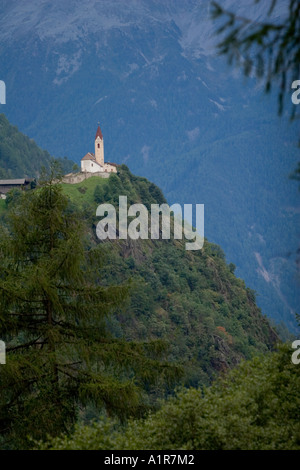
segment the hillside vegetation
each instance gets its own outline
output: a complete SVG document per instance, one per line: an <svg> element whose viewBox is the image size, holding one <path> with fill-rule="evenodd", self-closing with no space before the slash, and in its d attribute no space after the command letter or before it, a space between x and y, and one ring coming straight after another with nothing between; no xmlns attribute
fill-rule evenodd
<svg viewBox="0 0 300 470"><path fill-rule="evenodd" d="M249 361L244 361L226 377L215 382L213 386L202 391L198 389L181 390L177 395L164 402L158 412L151 414L144 420L132 420L125 429L121 427L113 420L102 420L89 426L79 425L72 436L62 436L39 447L45 449L72 450L76 449L91 450L123 449L130 450L280 450L300 450L299 402L300 368L290 362L291 350L285 346L278 351Z"/></svg>
<svg viewBox="0 0 300 470"><path fill-rule="evenodd" d="M235 365L242 359L251 357L259 352L265 352L271 349L279 338L256 305L254 292L245 286L245 282L234 275L234 265L227 265L224 254L219 246L209 243L206 239L202 251L185 251L185 240L119 240L103 243L103 249L108 261L101 269L106 283L131 281L130 298L126 305L110 321L110 327L114 334L129 339L162 339L170 345L169 360L178 361L184 366L183 384L196 386L210 383L212 378L219 372ZM114 204L117 209L119 195L127 195L129 204L141 202L150 209L151 204L166 202L159 188L145 179L132 175L126 166L122 165L116 175L111 175L109 179L93 177L76 185L63 184L63 189L70 199L73 206L79 208L86 225L86 230L91 244L100 244L95 234L95 228L98 221L95 215L98 204L106 202Z"/></svg>
<svg viewBox="0 0 300 470"><path fill-rule="evenodd" d="M35 177L39 176L42 165L48 166L51 159L50 155L46 150L42 150L34 141L34 140L21 133L16 126L11 125L4 114L0 114L0 179L12 178ZM74 163L66 158L59 159L65 172L70 171Z"/></svg>
<svg viewBox="0 0 300 470"><path fill-rule="evenodd" d="M204 391L217 377L226 373L243 361L258 355L272 355L278 340L277 334L256 305L254 292L235 276L233 264L227 264L221 248L205 240L202 250L186 251L185 240L118 240L100 241L96 235L96 209L100 203L111 203L117 208L120 195L127 196L128 204L143 203L149 210L154 203L163 204L165 199L160 189L146 179L132 175L126 166L122 165L107 179L93 177L74 185L57 183L57 177L52 177L51 183L42 178L40 187L23 192L16 190L9 194L3 206L0 246L1 265L0 288L0 335L7 343L7 366L0 370L1 411L0 444L2 448L28 448L36 446L36 440L44 441L50 436L55 439L63 432L70 437L76 423L83 422L90 424L93 419L101 426L101 419L116 416L120 425L130 418L147 417L149 411L158 412L157 434L153 441L154 446L205 447L197 433L191 444L189 426L181 441L172 441L164 430L165 438L159 445L161 420L170 402L183 424L180 409L186 405L194 412L194 392L196 406ZM145 447L148 439L143 422L135 421L132 429L140 429L140 441L129 437L128 442L135 448ZM180 394L158 411L161 400L174 395L176 387L191 389ZM118 437L115 445L110 421L104 422L111 435L106 437L112 446L127 447ZM232 400L237 400L239 392L232 388ZM216 409L217 416L223 412L221 407ZM218 418L211 414L212 424Z"/></svg>
<svg viewBox="0 0 300 470"><path fill-rule="evenodd" d="M162 193L157 186L143 178L132 175L126 166L122 164L117 175L110 175L109 180L93 176L78 184L62 184L63 193L69 198L71 210L84 222L87 247L101 246L103 261L101 268L102 282L107 284L130 282L130 297L109 321L110 330L118 337L138 340L161 339L169 345L169 361L178 362L185 368L181 383L190 386L208 385L218 373L234 366L242 359L247 359L260 352L265 352L272 349L279 339L275 331L255 303L255 293L245 285L244 281L234 275L234 265L226 263L224 253L219 246L210 243L205 239L203 250L185 251L185 240L120 240L101 242L96 236L95 230L97 222L96 209L100 203L111 203L117 208L120 195L126 195L130 204L141 202L150 209L151 204L166 202ZM3 200L3 218L7 208ZM13 200L18 197L18 192L14 193Z"/></svg>

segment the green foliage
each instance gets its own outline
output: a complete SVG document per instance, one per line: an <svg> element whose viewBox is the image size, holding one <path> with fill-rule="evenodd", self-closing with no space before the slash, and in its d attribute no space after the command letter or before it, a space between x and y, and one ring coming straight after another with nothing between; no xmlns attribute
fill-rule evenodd
<svg viewBox="0 0 300 470"><path fill-rule="evenodd" d="M101 421L93 426L78 426L71 437L64 436L41 445L41 448L60 449L77 449L176 450L300 450L300 400L299 396L300 378L300 367L291 363L291 349L287 346L282 346L278 351L243 362L234 370L214 383L210 388L182 390L162 404L161 409L144 420L138 421L132 420L125 429L117 429L113 421Z"/></svg>
<svg viewBox="0 0 300 470"><path fill-rule="evenodd" d="M104 199L104 192L102 187L98 184L96 185L94 192L94 199L96 203L100 204Z"/></svg>
<svg viewBox="0 0 300 470"><path fill-rule="evenodd" d="M38 177L43 165L49 168L51 157L49 153L39 148L34 141L18 131L17 127L11 125L4 114L0 114L0 179L23 177ZM65 173L66 172L70 171L74 163L65 157L60 159L59 160Z"/></svg>
<svg viewBox="0 0 300 470"><path fill-rule="evenodd" d="M213 1L213 18L221 17L227 19L217 31L221 35L225 30L227 34L221 41L219 48L221 54L226 54L230 63L234 62L243 67L244 73L249 76L254 68L258 78L264 79L266 92L270 91L274 81L279 81L280 88L279 95L279 114L283 113L284 93L288 87L289 92L293 80L299 79L300 73L299 59L300 55L300 5L298 0L289 0L287 16L281 23L272 16L278 0L269 0L268 20L263 22L255 22L225 10L217 3ZM292 117L295 117L296 107L292 106Z"/></svg>
<svg viewBox="0 0 300 470"><path fill-rule="evenodd" d="M185 250L185 240L119 240L102 243L95 236L97 204L104 202L117 204L119 195L127 195L129 204L140 202L148 205L165 202L160 190L146 179L131 175L127 167L123 166L107 179L92 177L77 185L58 183L58 167L43 175L43 183L36 190L21 193L20 197L7 202L10 213L8 229L3 230L1 241L0 308L0 335L8 344L7 366L0 369L0 401L2 448L32 446L32 440L45 439L46 434L54 437L63 432L71 434L80 406L84 415L89 406L94 406L96 417L105 416L105 410L123 419L144 414L148 408L157 409L158 399L174 392L172 379L176 376L178 384L196 387L208 386L217 375L233 367L243 359L272 349L279 338L255 304L255 294L234 276L232 265L227 266L223 251L219 246L205 242L202 250L191 252ZM87 441L93 443L99 429L116 429L119 423L98 420ZM98 438L98 446L107 446L110 437ZM185 372L179 380L180 367ZM125 295L130 281L129 297Z"/></svg>
<svg viewBox="0 0 300 470"><path fill-rule="evenodd" d="M0 336L7 344L7 365L0 369L0 437L3 448L25 448L30 445L30 438L41 439L70 429L77 418L78 407L93 402L99 411L103 409L122 418L144 412L148 405L142 390L157 380L171 380L177 370L161 360L165 346L158 342L134 342L115 338L107 328L107 317L123 303L128 290L127 285L117 285L114 281L108 286L103 285L102 274L99 268L102 263L101 249L88 247L84 235L84 225L62 192L57 165L53 163L48 171L43 171L37 190L23 192L9 204L8 225L1 230L0 249Z"/></svg>
<svg viewBox="0 0 300 470"><path fill-rule="evenodd" d="M5 202L6 206L8 206L12 203L14 203L19 200L22 195L22 190L17 188L16 188L9 191L6 196Z"/></svg>
<svg viewBox="0 0 300 470"><path fill-rule="evenodd" d="M234 274L234 272L236 268L237 267L233 264L235 263L229 263L228 267L229 267L230 272Z"/></svg>
<svg viewBox="0 0 300 470"><path fill-rule="evenodd" d="M183 365L184 373L181 383L187 386L197 386L208 385L217 373L235 365L243 358L250 358L259 351L265 352L271 349L279 338L255 304L255 293L233 274L234 268L233 263L227 266L224 253L219 246L206 241L202 250L190 252L185 251L184 240L149 240L107 242L103 245L103 251L109 261L103 268L103 276L107 285L116 282L131 281L130 296L110 325L111 331L117 336L132 340L145 341L150 339L163 341L169 344L168 360ZM95 236L95 228L98 220L95 216L97 205L106 202L113 204L117 209L119 195L127 195L129 204L140 202L148 204L165 202L160 190L146 179L137 177L131 174L125 165L118 168L118 174L112 175L107 179L93 177L85 180L86 193L82 195L76 190L80 185L63 185L64 190L75 204L85 209L82 215L86 223L86 230L90 232L90 241L95 245L100 242ZM161 395L157 390L152 392L153 398ZM89 212L85 208L85 202L89 204ZM144 192L141 198L140 187ZM159 198L155 201L153 193Z"/></svg>

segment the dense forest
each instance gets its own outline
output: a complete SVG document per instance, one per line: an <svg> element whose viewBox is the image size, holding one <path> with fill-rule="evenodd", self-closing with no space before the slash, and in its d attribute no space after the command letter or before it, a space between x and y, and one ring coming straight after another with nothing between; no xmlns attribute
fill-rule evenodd
<svg viewBox="0 0 300 470"><path fill-rule="evenodd" d="M127 196L128 205L142 202L149 210L152 204L167 203L162 191L147 179L133 175L125 165L118 166L118 172L107 178L91 177L78 184L63 183L63 175L72 162L53 160L28 139L28 151L16 176L37 176L37 187L24 191L13 189L0 204L0 338L6 342L6 364L0 367L0 449L267 449L300 448L297 390L299 381L299 367L291 362L291 344L282 345L280 340L292 338L286 329L272 326L256 304L255 294L235 273L235 266L227 261L221 248L205 239L202 250L186 251L185 239L155 240L99 240L96 235L98 204L111 203L118 211L119 195ZM14 163L18 167L18 149L27 140L1 116L1 127L8 154L1 154L2 176L11 177ZM33 151L41 158L39 167L29 163Z"/></svg>
<svg viewBox="0 0 300 470"><path fill-rule="evenodd" d="M12 191L1 210L0 336L7 343L7 364L0 369L0 440L2 449L51 448L169 448L208 449L229 448L298 448L297 419L289 420L294 410L291 397L299 379L297 366L290 363L291 352L288 347L275 353L280 338L255 303L255 293L234 275L234 265L227 264L221 248L205 240L203 250L190 252L185 250L184 240L111 240L103 243L96 236L96 207L102 202L118 203L119 195L126 195L129 203L140 202L147 205L166 202L160 189L144 178L136 177L123 165L108 179L93 177L74 185L60 183L59 163L55 162L43 171L36 190ZM282 417L273 415L279 406L289 424L281 437ZM180 436L176 435L175 428L181 429Z"/></svg>
<svg viewBox="0 0 300 470"><path fill-rule="evenodd" d="M34 141L34 140L21 133L16 126L11 125L4 114L0 114L0 179L13 178L22 178L27 177L31 178L39 176L42 165L48 166L51 159L50 155L46 150L42 150ZM58 158L65 173L72 170L74 163L65 157L63 158Z"/></svg>
<svg viewBox="0 0 300 470"><path fill-rule="evenodd" d="M120 240L115 243L107 242L103 248L109 261L102 271L107 283L131 281L131 288L128 303L110 324L115 334L141 340L156 338L167 340L170 345L170 359L180 360L185 370L184 383L190 385L208 384L216 372L238 363L241 358L248 358L258 351L264 352L272 348L277 339L276 334L255 304L255 295L241 279L237 279L234 274L234 264L227 265L221 248L206 241L203 250L186 251L184 240ZM111 175L109 180L93 177L78 185L62 185L72 201L81 207L83 217L87 222L87 227L94 227L94 231L90 231L90 237L96 244L95 229L97 223L96 212L97 204L107 202L117 207L119 195L126 195L130 204L142 202L149 210L151 204L165 202L163 195L157 187L145 179L132 175L126 166L122 165L119 169L118 175Z"/></svg>
<svg viewBox="0 0 300 470"><path fill-rule="evenodd" d="M160 409L143 420L131 420L127 426L121 426L113 419L101 419L88 426L83 424L77 425L72 436L62 436L45 443L40 443L40 449L74 450L78 449L93 450L119 449L132 450L261 450L299 450L300 446L299 402L300 368L290 362L290 347L283 346L276 352L243 362L226 376L219 379L211 387L202 389L189 388L180 390L177 395L163 402Z"/></svg>

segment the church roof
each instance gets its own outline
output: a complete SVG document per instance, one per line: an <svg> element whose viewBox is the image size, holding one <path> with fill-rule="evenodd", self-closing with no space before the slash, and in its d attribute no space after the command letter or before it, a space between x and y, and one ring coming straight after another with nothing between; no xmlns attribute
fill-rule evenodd
<svg viewBox="0 0 300 470"><path fill-rule="evenodd" d="M99 124L97 130L96 134L95 139L96 140L98 136L99 136L102 141L103 139L103 137Z"/></svg>
<svg viewBox="0 0 300 470"><path fill-rule="evenodd" d="M81 160L82 161L90 160L95 161L96 161L95 157L93 153L88 152Z"/></svg>
<svg viewBox="0 0 300 470"><path fill-rule="evenodd" d="M111 166L118 167L119 165L115 163L107 162L105 163Z"/></svg>
<svg viewBox="0 0 300 470"><path fill-rule="evenodd" d="M0 185L23 185L28 182L31 182L26 179L25 178L23 179L14 179L0 180Z"/></svg>

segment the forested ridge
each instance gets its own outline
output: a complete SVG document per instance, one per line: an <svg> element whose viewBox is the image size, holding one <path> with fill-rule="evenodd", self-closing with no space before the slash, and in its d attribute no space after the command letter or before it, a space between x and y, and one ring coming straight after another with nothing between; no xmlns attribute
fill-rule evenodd
<svg viewBox="0 0 300 470"><path fill-rule="evenodd" d="M257 351L265 352L273 347L278 337L255 303L255 293L245 286L244 280L235 277L233 264L227 264L222 249L206 240L202 250L186 251L185 240L119 240L100 243L110 263L103 267L103 273L107 283L131 280L130 297L126 306L111 322L111 327L117 335L138 339L160 338L170 343L170 359L179 360L184 366L185 373L183 383L190 385L208 384L218 371L222 371L238 363L241 358L249 358ZM118 207L119 195L127 195L128 204L143 202L150 210L151 204L165 202L163 195L157 187L145 179L132 175L126 166L122 164L117 175L111 175L108 181L93 177L78 185L64 185L64 189L74 203L81 207L83 217L87 222L87 227L95 227L88 232L94 243L99 243L95 234L95 228L99 219L95 216L97 205L106 202Z"/></svg>
<svg viewBox="0 0 300 470"><path fill-rule="evenodd" d="M288 344L277 352L279 335L256 305L255 293L234 275L235 265L227 263L222 248L205 240L202 250L189 251L185 249L185 240L99 240L96 235L98 204L109 203L118 209L119 195L127 196L128 204L143 203L149 210L152 204L167 203L161 190L147 179L133 175L125 165L118 166L118 172L107 179L92 177L78 184L61 183L61 163L47 154L40 167L36 166L37 188L24 191L13 189L0 207L1 228L0 245L0 338L6 342L7 361L0 369L0 445L2 449L58 448L125 449L220 449L243 448L299 448L297 400L292 398L299 379L298 367L290 362L291 351Z"/></svg>
<svg viewBox="0 0 300 470"><path fill-rule="evenodd" d="M96 237L96 208L102 202L117 204L119 195L126 195L129 203L141 202L150 208L151 204L165 202L164 196L156 186L145 179L132 175L126 166L119 167L117 174L105 179L93 177L74 185L57 182L57 163L53 163L50 170L45 170L36 189L25 191L14 190L6 200L2 213L0 300L1 314L0 321L1 337L7 342L7 364L0 369L1 407L1 444L3 448L31 448L52 437L72 434L75 425L90 424L95 421L110 426L110 419L115 419L113 427L126 425L127 420L146 418L149 412L159 412L161 400L173 396L176 388L204 390L219 376L236 367L242 361L261 354L271 354L280 338L255 303L255 293L234 275L234 265L227 264L221 248L205 240L203 250L185 251L185 240L111 240L103 242Z"/></svg>

